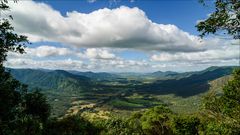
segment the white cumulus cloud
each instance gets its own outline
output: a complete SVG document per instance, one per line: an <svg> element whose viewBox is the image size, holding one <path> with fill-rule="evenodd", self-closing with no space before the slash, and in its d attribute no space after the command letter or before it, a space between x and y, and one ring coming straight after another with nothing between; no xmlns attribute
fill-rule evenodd
<svg viewBox="0 0 240 135"><path fill-rule="evenodd" d="M225 47L214 49L210 49L205 51L199 52L181 53L173 53L175 54L168 53L164 53L164 52L159 54L155 54L151 56L151 60L154 61L164 62L179 61L187 61L185 62L197 61L201 62L205 61L222 60L227 60L238 59L239 55L239 50L238 46L223 46Z"/></svg>
<svg viewBox="0 0 240 135"><path fill-rule="evenodd" d="M113 59L117 58L117 56L106 49L93 48L89 48L87 49L82 53L78 53L78 57L79 56L83 58L94 59Z"/></svg>
<svg viewBox="0 0 240 135"><path fill-rule="evenodd" d="M31 41L52 41L64 43L68 45L80 48L82 47L91 48L109 47L110 48L129 48L143 50L157 50L175 52L187 52L203 50L201 41L199 42L198 38L180 29L176 26L171 24L159 24L151 21L147 16L144 11L136 7L135 8L131 8L124 6L114 9L103 8L89 13L83 13L75 11L69 12L64 16L58 11L46 4L32 1L19 1L17 4L11 3L11 11L9 14L13 15L14 19L13 23L16 31L23 34L27 35Z"/></svg>
<svg viewBox="0 0 240 135"><path fill-rule="evenodd" d="M69 55L73 52L72 51L66 48L61 48L52 46L48 46L42 45L44 46L40 46L36 48L26 48L26 51L28 55L36 55L38 57L42 57L57 56L64 56Z"/></svg>

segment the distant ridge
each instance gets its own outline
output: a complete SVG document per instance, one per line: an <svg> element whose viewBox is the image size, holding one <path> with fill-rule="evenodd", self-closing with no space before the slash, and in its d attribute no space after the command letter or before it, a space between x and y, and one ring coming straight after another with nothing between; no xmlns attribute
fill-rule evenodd
<svg viewBox="0 0 240 135"><path fill-rule="evenodd" d="M89 78L99 80L112 79L120 77L118 75L105 72L97 72L97 73L89 71L85 72L75 71L71 70L73 71L69 70L71 71L67 71L73 74L78 75L84 76Z"/></svg>
<svg viewBox="0 0 240 135"><path fill-rule="evenodd" d="M178 72L168 71L163 72L161 71L156 71L158 72L154 72L150 74L151 76L156 77L164 77L180 74Z"/></svg>
<svg viewBox="0 0 240 135"><path fill-rule="evenodd" d="M90 72L68 71L62 70L55 70L33 69L16 69L6 68L15 78L23 83L30 85L30 87L38 87L46 89L63 89L72 87L78 89L84 87L88 87L93 84L94 81L109 80L117 79L121 77L121 78L134 76L136 78L134 79L149 77L155 78L157 81L159 78L159 81L166 86L166 84L171 85L174 81L175 85L177 84L182 84L178 82L195 83L204 82L218 78L227 75L231 74L233 69L238 67L236 66L229 66L219 67L213 66L201 71L189 72L181 73L170 71L163 72L159 71L147 74L141 73L127 74L125 72L123 76L119 73L120 74L102 72L98 73ZM165 82L160 80L166 80Z"/></svg>
<svg viewBox="0 0 240 135"><path fill-rule="evenodd" d="M76 90L81 89L84 87L89 86L91 82L91 79L87 77L78 75L75 75L63 70L58 70L46 71L34 69L8 69L8 70L13 76L15 78L23 83L29 85L31 89L32 88L36 87L44 89L64 90L68 90L74 88L76 88Z"/></svg>
<svg viewBox="0 0 240 135"><path fill-rule="evenodd" d="M230 66L226 67L211 67L204 70L195 72L183 73L177 75L173 78L166 80L158 80L151 84L145 86L140 88L144 90L142 92L162 94L174 94L178 96L186 97L196 95L200 93L202 93L208 90L210 86L209 82L221 77L228 75L230 75L234 69L239 67L233 66Z"/></svg>

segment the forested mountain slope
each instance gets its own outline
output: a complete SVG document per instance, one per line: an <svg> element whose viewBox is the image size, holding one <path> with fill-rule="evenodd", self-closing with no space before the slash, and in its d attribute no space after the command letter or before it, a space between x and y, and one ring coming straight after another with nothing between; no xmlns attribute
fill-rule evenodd
<svg viewBox="0 0 240 135"><path fill-rule="evenodd" d="M77 91L87 87L90 86L91 82L91 81L88 77L77 75L72 74L66 71L62 70L46 71L42 70L28 69L7 69L10 71L14 78L15 78L25 84L29 85L31 89L32 88L37 87L43 89L43 90L48 89L56 90L61 91L66 91L74 89Z"/></svg>

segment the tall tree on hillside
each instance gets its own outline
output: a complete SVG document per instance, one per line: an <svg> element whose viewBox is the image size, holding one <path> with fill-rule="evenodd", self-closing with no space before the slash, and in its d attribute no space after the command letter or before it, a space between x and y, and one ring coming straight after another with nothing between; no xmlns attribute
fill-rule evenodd
<svg viewBox="0 0 240 135"><path fill-rule="evenodd" d="M240 70L239 68L234 71L233 76L234 78L225 85L223 89L223 93L221 96L213 95L208 95L205 99L204 103L203 120L205 124L203 124L204 134L240 134L240 116L239 118L240 110ZM238 40L238 45L240 45L240 0L215 0L215 10L207 19L200 22L196 26L199 32L201 37L203 37L209 34L222 34L231 36L234 39ZM204 4L207 1L203 0L199 1Z"/></svg>
<svg viewBox="0 0 240 135"><path fill-rule="evenodd" d="M9 24L9 20L12 17L8 18L2 18L1 16L0 21L0 77L0 105L1 103L0 112L0 122L1 122L3 118L8 119L7 115L12 111L13 107L15 107L20 101L20 91L25 93L25 87L23 90L23 85L20 84L17 80L13 79L9 73L5 72L5 69L2 62L6 61L7 53L10 51L18 52L23 53L25 44L28 42L26 37L21 35L17 35L13 30L14 30L10 23ZM1 14L6 10L10 10L6 0L1 0L0 6L0 10Z"/></svg>
<svg viewBox="0 0 240 135"><path fill-rule="evenodd" d="M0 134L3 135L8 134L15 135L15 134L19 135L32 134L41 134L41 130L43 122L49 117L50 111L49 106L46 101L46 99L41 93L37 92L31 93L27 93L27 86L22 84L11 76L9 72L7 72L3 65L6 60L8 52L24 53L25 44L29 44L26 36L20 35L15 32L13 27L11 26L10 19L14 19L10 16L8 17L1 17L0 20ZM1 15L5 11L10 9L8 5L8 0L0 0L0 9Z"/></svg>

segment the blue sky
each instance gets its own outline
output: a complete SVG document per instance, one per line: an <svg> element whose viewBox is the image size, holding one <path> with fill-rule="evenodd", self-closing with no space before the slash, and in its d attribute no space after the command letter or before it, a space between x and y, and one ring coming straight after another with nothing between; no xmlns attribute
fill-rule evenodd
<svg viewBox="0 0 240 135"><path fill-rule="evenodd" d="M132 1L124 0L96 0L92 1L84 0L79 1L75 0L62 0L58 1L54 0L46 0L44 1L26 1L15 3L10 3L11 11L5 14L12 14L14 18L13 25L18 33L27 35L32 43L26 50L27 54L21 55L10 53L5 66L16 68L38 68L76 70L82 71L109 72L151 72L160 70L165 71L169 70L181 72L195 70L200 70L212 66L220 66L237 65L239 51L236 46L230 44L237 41L231 40L226 40L213 36L203 39L199 39L197 31L195 27L197 21L205 19L214 9L210 2L208 6L201 5L197 0L136 0Z"/></svg>

